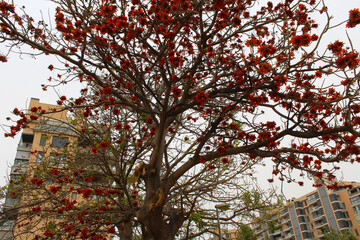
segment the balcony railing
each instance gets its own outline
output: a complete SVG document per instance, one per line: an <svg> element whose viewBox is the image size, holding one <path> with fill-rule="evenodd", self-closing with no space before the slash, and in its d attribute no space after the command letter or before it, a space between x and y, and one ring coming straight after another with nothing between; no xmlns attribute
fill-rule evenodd
<svg viewBox="0 0 360 240"><path fill-rule="evenodd" d="M18 148L29 149L29 151L32 147L32 143L29 143L21 142L18 144Z"/></svg>

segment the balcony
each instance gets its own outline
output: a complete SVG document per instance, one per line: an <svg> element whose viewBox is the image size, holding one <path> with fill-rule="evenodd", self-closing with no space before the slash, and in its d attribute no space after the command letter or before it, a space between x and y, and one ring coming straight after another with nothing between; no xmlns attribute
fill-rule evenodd
<svg viewBox="0 0 360 240"><path fill-rule="evenodd" d="M349 194L350 196L354 196L360 194L360 187L357 187L349 190Z"/></svg>
<svg viewBox="0 0 360 240"><path fill-rule="evenodd" d="M315 228L321 228L327 225L327 222L324 216L322 219L315 221L314 222Z"/></svg>
<svg viewBox="0 0 360 240"><path fill-rule="evenodd" d="M329 195L330 199L330 200L332 203L341 201L340 197L336 194L331 194Z"/></svg>
<svg viewBox="0 0 360 240"><path fill-rule="evenodd" d="M281 224L287 224L290 220L289 216L287 216L281 220Z"/></svg>
<svg viewBox="0 0 360 240"><path fill-rule="evenodd" d="M11 207L17 204L19 200L17 199L19 198L16 198L6 197L5 202L5 207Z"/></svg>
<svg viewBox="0 0 360 240"><path fill-rule="evenodd" d="M345 209L345 205L342 203L333 203L332 206L334 210L334 211L341 210Z"/></svg>
<svg viewBox="0 0 360 240"><path fill-rule="evenodd" d="M298 218L298 220L300 224L304 223L308 223L309 222L309 218L308 217L304 217L302 216Z"/></svg>
<svg viewBox="0 0 360 240"><path fill-rule="evenodd" d="M282 217L286 215L287 213L288 215L288 211L287 208L282 210L279 212L279 217Z"/></svg>
<svg viewBox="0 0 360 240"><path fill-rule="evenodd" d="M295 208L303 208L304 207L302 202L298 201L296 201L295 204Z"/></svg>
<svg viewBox="0 0 360 240"><path fill-rule="evenodd" d="M14 175L20 175L24 174L27 170L27 166L12 166L11 169L11 173L9 174Z"/></svg>
<svg viewBox="0 0 360 240"><path fill-rule="evenodd" d="M281 229L278 228L278 229L272 232L270 232L270 235L275 235L280 234L281 230Z"/></svg>
<svg viewBox="0 0 360 240"><path fill-rule="evenodd" d="M350 199L351 205L353 206L359 203L360 203L360 195L356 195L358 196L355 196L351 198Z"/></svg>
<svg viewBox="0 0 360 240"><path fill-rule="evenodd" d="M317 202L317 205L316 205L311 208L310 207L310 212L314 212L320 209L322 206L320 202L320 200L318 204Z"/></svg>
<svg viewBox="0 0 360 240"><path fill-rule="evenodd" d="M291 232L283 233L282 235L282 239L291 239L292 236L294 236L293 232L289 231Z"/></svg>
<svg viewBox="0 0 360 240"><path fill-rule="evenodd" d="M309 205L314 204L319 198L319 196L317 192L315 192L315 193L307 197L307 198Z"/></svg>
<svg viewBox="0 0 360 240"><path fill-rule="evenodd" d="M26 150L30 151L32 147L32 143L20 142L18 145L18 150L23 150L27 151Z"/></svg>
<svg viewBox="0 0 360 240"><path fill-rule="evenodd" d="M298 216L305 215L306 215L306 212L302 209L298 209L297 208L296 213Z"/></svg>
<svg viewBox="0 0 360 240"><path fill-rule="evenodd" d="M313 239L314 237L313 233L311 232L305 232L301 235L303 235L303 239Z"/></svg>
<svg viewBox="0 0 360 240"><path fill-rule="evenodd" d="M343 220L339 220L338 222L340 229L343 229L341 230L352 227L352 225L351 221Z"/></svg>
<svg viewBox="0 0 360 240"><path fill-rule="evenodd" d="M317 214L313 215L313 222L316 221L325 216L324 214Z"/></svg>
<svg viewBox="0 0 360 240"><path fill-rule="evenodd" d="M284 232L288 231L292 229L292 225L291 224L289 225L285 225L282 229L283 233Z"/></svg>

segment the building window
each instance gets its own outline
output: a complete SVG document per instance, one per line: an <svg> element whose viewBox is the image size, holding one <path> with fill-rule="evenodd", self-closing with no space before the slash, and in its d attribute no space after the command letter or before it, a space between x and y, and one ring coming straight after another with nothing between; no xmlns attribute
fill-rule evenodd
<svg viewBox="0 0 360 240"><path fill-rule="evenodd" d="M41 134L39 146L45 146L46 145L47 135L45 134Z"/></svg>
<svg viewBox="0 0 360 240"><path fill-rule="evenodd" d="M44 152L39 151L37 154L36 162L38 163L42 163L43 162Z"/></svg>
<svg viewBox="0 0 360 240"><path fill-rule="evenodd" d="M65 166L66 158L66 154L51 153L49 159L49 164L52 165L61 166Z"/></svg>
<svg viewBox="0 0 360 240"><path fill-rule="evenodd" d="M351 205L356 205L354 204L360 203L360 195L359 195L357 196L356 196L352 198L350 198Z"/></svg>
<svg viewBox="0 0 360 240"><path fill-rule="evenodd" d="M77 197L77 193L75 192L73 192L71 196L72 199L76 199Z"/></svg>
<svg viewBox="0 0 360 240"><path fill-rule="evenodd" d="M309 203L312 203L313 202L319 198L319 196L317 192L315 192L315 193L307 197Z"/></svg>
<svg viewBox="0 0 360 240"><path fill-rule="evenodd" d="M360 212L360 205L355 206L353 207L355 214L359 214Z"/></svg>
<svg viewBox="0 0 360 240"><path fill-rule="evenodd" d="M51 146L54 147L63 148L67 145L69 140L68 137L64 137L54 136L52 138L52 142Z"/></svg>

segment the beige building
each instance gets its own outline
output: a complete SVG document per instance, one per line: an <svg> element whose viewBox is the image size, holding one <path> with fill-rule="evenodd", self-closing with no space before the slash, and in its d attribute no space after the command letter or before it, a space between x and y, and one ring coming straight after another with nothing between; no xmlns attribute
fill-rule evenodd
<svg viewBox="0 0 360 240"><path fill-rule="evenodd" d="M37 98L31 98L28 110L26 114L29 120L30 115L36 115L43 110L47 112L46 117L42 117L34 121L31 121L28 128L23 129L13 165L10 174L10 181L16 183L25 173L30 176L33 174L33 170L44 164L50 167L53 166L59 168L66 165L66 154L64 149L73 141L77 141L77 137L71 129L68 120L67 111L59 111L59 106L42 103ZM14 195L9 193L5 201L4 210L13 208L14 210L8 211L6 217L7 221L2 223L0 227L0 239L33 239L35 234L23 235L17 238L17 232L21 230L18 225L20 220L19 213L16 206L21 206L26 200L27 195L15 193Z"/></svg>
<svg viewBox="0 0 360 240"><path fill-rule="evenodd" d="M288 201L284 207L277 211L277 214L270 216L269 222L260 224L257 223L252 225L253 230L257 236L257 239L262 240L268 239L271 240L295 240L310 239L319 240L324 238L324 232L333 229L341 232L346 230L350 231L360 240L360 183L354 182L341 182L338 189L330 190L323 186L319 187L315 190L299 198ZM352 185L351 189L345 188L346 185Z"/></svg>

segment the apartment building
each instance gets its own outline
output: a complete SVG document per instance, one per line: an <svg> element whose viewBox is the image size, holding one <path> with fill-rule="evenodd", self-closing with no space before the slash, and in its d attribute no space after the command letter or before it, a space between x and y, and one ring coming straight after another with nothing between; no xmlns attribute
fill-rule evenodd
<svg viewBox="0 0 360 240"><path fill-rule="evenodd" d="M49 104L41 103L39 99L35 98L31 98L28 110L28 114L37 112L43 110L47 112L46 116L30 123L28 128L23 129L13 165L10 172L10 181L15 182L24 176L25 172L29 175L34 168L46 160L48 165L61 166L66 165L66 154L64 154L63 149L72 141L77 140L76 136L69 126L67 112L65 111L54 111L58 106ZM10 211L4 211L8 216L1 216L8 221L2 221L2 225L0 227L0 239L17 239L14 235L15 224L18 220L18 211L16 206L20 206L25 197L20 194L8 194L5 200L4 209L14 209Z"/></svg>
<svg viewBox="0 0 360 240"><path fill-rule="evenodd" d="M331 229L341 232L347 230L352 232L360 240L360 183L356 182L343 182L338 184L340 188L331 190L323 186L319 187L315 190L301 197L286 202L285 206L280 209L277 213L269 217L269 221L262 223L253 223L252 227L259 240L277 240L281 239L285 240L320 239L324 239L324 232L328 231ZM351 189L345 188L346 185L352 185Z"/></svg>

